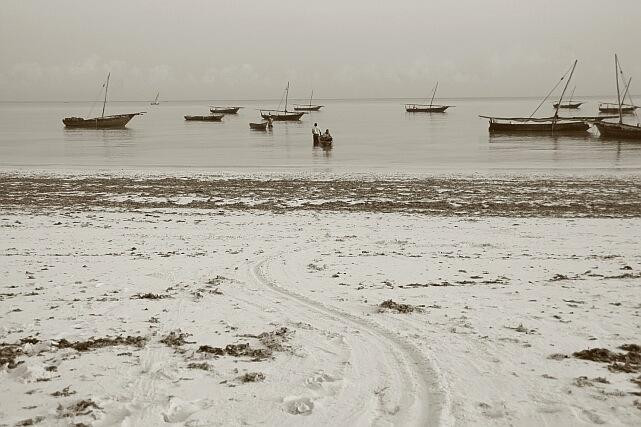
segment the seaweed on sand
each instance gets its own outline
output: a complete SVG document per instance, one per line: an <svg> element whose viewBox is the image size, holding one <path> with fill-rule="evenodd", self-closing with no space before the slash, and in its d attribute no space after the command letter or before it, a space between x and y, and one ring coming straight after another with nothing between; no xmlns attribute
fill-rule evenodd
<svg viewBox="0 0 641 427"><path fill-rule="evenodd" d="M94 338L84 341L71 342L65 339L64 338L58 341L57 346L59 349L72 348L80 352L85 352L100 348L114 346L132 346L140 348L144 347L147 341L147 338L140 336L129 336L125 337L120 336L113 338L108 337L100 338Z"/></svg>

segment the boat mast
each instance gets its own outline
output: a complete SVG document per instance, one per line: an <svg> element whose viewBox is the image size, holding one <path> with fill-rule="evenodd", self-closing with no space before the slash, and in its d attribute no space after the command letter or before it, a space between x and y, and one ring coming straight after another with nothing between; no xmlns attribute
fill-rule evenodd
<svg viewBox="0 0 641 427"><path fill-rule="evenodd" d="M288 102L288 95L289 87L289 83L288 81L285 91L285 112L287 112Z"/></svg>
<svg viewBox="0 0 641 427"><path fill-rule="evenodd" d="M558 114L561 103L564 95L570 82L573 75L573 73L577 64L578 60L575 60L571 71L568 79L562 92L558 103L555 110L555 116L554 114L555 122L558 117Z"/></svg>
<svg viewBox="0 0 641 427"><path fill-rule="evenodd" d="M313 89L312 89L310 97L309 105L311 108L311 104L313 96Z"/></svg>
<svg viewBox="0 0 641 427"><path fill-rule="evenodd" d="M158 92L155 98L155 99L154 103L155 101L157 104L159 96L159 92Z"/></svg>
<svg viewBox="0 0 641 427"><path fill-rule="evenodd" d="M617 54L615 54L615 75L616 79L617 95L618 99L619 119L619 124L622 124L622 111L621 100L619 84L619 78L618 59Z"/></svg>
<svg viewBox="0 0 641 427"><path fill-rule="evenodd" d="M108 87L109 83L110 73L109 71L105 87L105 93L103 105L102 113L101 117L104 118L105 104L106 106L107 96Z"/></svg>
<svg viewBox="0 0 641 427"><path fill-rule="evenodd" d="M430 108L433 104L433 102L438 86L438 81L437 81L434 89L432 97L430 101Z"/></svg>
<svg viewBox="0 0 641 427"><path fill-rule="evenodd" d="M571 104L571 102L573 98L574 93L576 88L576 85L575 85L572 92L568 102L568 104Z"/></svg>

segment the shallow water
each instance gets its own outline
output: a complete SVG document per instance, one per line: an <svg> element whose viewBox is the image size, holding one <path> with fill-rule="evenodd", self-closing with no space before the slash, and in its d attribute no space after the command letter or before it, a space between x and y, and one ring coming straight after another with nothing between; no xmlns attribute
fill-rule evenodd
<svg viewBox="0 0 641 427"><path fill-rule="evenodd" d="M64 128L60 119L67 116L83 116L89 113L91 103L0 103L0 169L156 170L161 173L172 170L236 171L253 172L276 170L348 172L488 173L511 171L591 171L601 173L638 172L641 168L641 143L600 139L595 129L583 137L513 136L489 136L487 120L479 118L478 114L511 115L528 115L539 101L535 99L455 99L440 102L456 105L443 114L405 113L403 103L411 100L321 100L324 110L305 115L300 123L275 123L272 132L251 131L247 123L259 120L257 108L275 108L277 103L272 101L228 101L219 104L244 106L238 115L227 115L221 123L185 122L183 116L187 114L208 114L208 102L163 102L157 107L145 102L110 102L106 114L147 111L144 116L134 118L125 130L81 130ZM315 120L323 130L329 127L336 141L331 149L313 148L311 141L311 128ZM580 110L564 114L596 115L598 99L589 99ZM552 115L551 105L542 106L541 115ZM95 104L93 114L99 116L101 105Z"/></svg>

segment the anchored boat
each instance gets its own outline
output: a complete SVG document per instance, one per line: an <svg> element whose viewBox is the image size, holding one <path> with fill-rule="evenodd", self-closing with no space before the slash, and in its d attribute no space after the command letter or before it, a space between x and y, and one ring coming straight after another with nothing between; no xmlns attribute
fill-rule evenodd
<svg viewBox="0 0 641 427"><path fill-rule="evenodd" d="M216 122L220 122L222 119L224 115L222 114L212 114L208 115L185 115L184 117L186 121L199 121Z"/></svg>
<svg viewBox="0 0 641 427"><path fill-rule="evenodd" d="M105 116L105 110L110 76L109 72L106 82L103 86L105 89L105 93L103 102L102 113L100 117L91 118L71 117L64 118L62 121L65 127L72 128L103 129L124 128L133 117L144 114L144 112L140 112Z"/></svg>
<svg viewBox="0 0 641 427"><path fill-rule="evenodd" d="M266 120L281 121L298 121L306 112L292 112L287 110L288 102L289 82L288 82L284 92L284 96L285 106L284 110L277 109L275 110L271 110L261 109L260 112L261 117ZM279 104L279 109L283 100L281 97L281 101Z"/></svg>
<svg viewBox="0 0 641 427"><path fill-rule="evenodd" d="M563 104L563 98L573 75L576 66L578 61L575 60L570 70L568 70L541 102L529 117L511 117L479 116L489 120L489 133L531 133L554 134L583 134L588 131L590 126L587 122L601 120L605 117L558 117L559 109ZM552 93L568 75L569 71L569 77L558 101L555 105L555 113L553 117L533 118L534 115L547 100Z"/></svg>
<svg viewBox="0 0 641 427"><path fill-rule="evenodd" d="M437 113L441 113L453 106L447 105L439 105L433 103L438 86L438 82L437 81L429 104L406 104L405 107L406 112L411 112L413 113L418 112Z"/></svg>
<svg viewBox="0 0 641 427"><path fill-rule="evenodd" d="M556 108L567 109L578 109L584 103L582 102L572 102L573 97L576 87L576 85L573 89L569 99L567 102L561 102L563 103L556 102L553 104L553 108L558 109Z"/></svg>
<svg viewBox="0 0 641 427"><path fill-rule="evenodd" d="M240 108L243 108L241 107L228 107L210 106L210 112L216 114L237 114Z"/></svg>
<svg viewBox="0 0 641 427"><path fill-rule="evenodd" d="M159 100L158 102L159 96L159 92L158 92L154 100L154 101L151 102L150 105L159 105Z"/></svg>
<svg viewBox="0 0 641 427"><path fill-rule="evenodd" d="M321 105L312 105L313 91L313 89L310 96L309 104L306 105L294 104L294 110L297 111L318 111L323 107L325 106Z"/></svg>
<svg viewBox="0 0 641 427"><path fill-rule="evenodd" d="M637 140L641 141L641 126L638 119L636 125L623 123L623 105L621 100L625 100L625 95L627 94L629 98L631 107L633 104L628 89L631 82L631 77L628 81L623 99L620 95L619 82L619 76L623 74L618 60L618 56L615 53L615 68L618 104L618 123L607 122L605 121L595 122L595 125L599 131L600 135L605 138L613 138ZM634 114L634 109L632 111Z"/></svg>

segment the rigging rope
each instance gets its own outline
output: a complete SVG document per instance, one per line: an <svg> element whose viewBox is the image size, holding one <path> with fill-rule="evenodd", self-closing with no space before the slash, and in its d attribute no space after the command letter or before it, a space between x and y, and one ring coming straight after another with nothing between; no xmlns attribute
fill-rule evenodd
<svg viewBox="0 0 641 427"><path fill-rule="evenodd" d="M547 100L550 96L563 81L571 71L572 67L570 67L562 77L556 84L548 93L538 106L536 108L530 115L527 119L531 119L533 116Z"/></svg>

